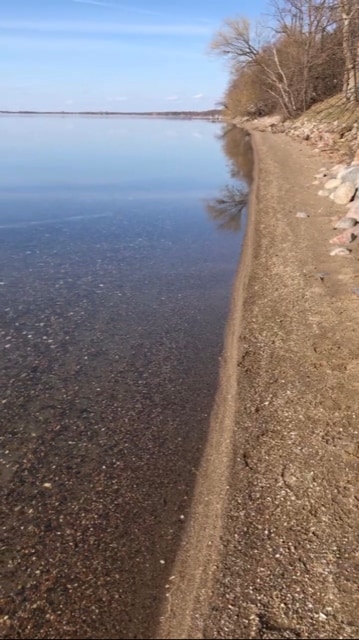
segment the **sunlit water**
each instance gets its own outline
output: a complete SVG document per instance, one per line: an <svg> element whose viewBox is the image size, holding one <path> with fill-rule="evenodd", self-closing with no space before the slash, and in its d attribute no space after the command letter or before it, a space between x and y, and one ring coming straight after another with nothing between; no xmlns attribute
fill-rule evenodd
<svg viewBox="0 0 359 640"><path fill-rule="evenodd" d="M238 165L234 152L244 141L238 132L219 141L220 126L209 122L113 118L2 117L0 121L2 152L0 159L0 199L1 409L2 471L7 514L4 522L6 533L5 589L15 626L28 637L49 634L56 637L152 637L158 608L188 510L213 402L231 290L244 231ZM30 603L41 600L42 615L35 615Z"/></svg>

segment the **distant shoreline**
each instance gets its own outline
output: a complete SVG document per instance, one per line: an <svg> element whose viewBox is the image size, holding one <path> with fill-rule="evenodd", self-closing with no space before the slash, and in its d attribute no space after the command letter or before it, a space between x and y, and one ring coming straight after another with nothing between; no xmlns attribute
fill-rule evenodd
<svg viewBox="0 0 359 640"><path fill-rule="evenodd" d="M14 111L10 110L0 110L0 115L35 115L46 116L50 115L61 116L78 116L125 117L139 117L162 118L198 119L222 120L222 114L221 110L212 109L214 110L200 111L175 111L153 112L126 112L104 111L43 111L21 110Z"/></svg>

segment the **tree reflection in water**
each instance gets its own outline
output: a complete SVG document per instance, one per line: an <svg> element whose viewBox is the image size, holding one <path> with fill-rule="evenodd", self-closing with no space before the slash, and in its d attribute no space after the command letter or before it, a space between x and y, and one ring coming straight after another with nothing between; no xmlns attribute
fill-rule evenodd
<svg viewBox="0 0 359 640"><path fill-rule="evenodd" d="M217 223L217 228L221 230L227 230L235 233L240 231L243 211L245 210L248 200L249 189L252 177L253 163L253 154L249 135L245 130L235 127L226 126L219 135L222 145L223 150L229 161L230 176L241 184L227 185L221 190L219 197L206 201L206 209L211 219Z"/></svg>
<svg viewBox="0 0 359 640"><path fill-rule="evenodd" d="M248 192L240 188L233 186L226 186L221 191L221 196L206 202L206 209L211 219L217 223L217 228L223 230L234 232L238 232L241 227L241 223L242 213L247 203L248 197Z"/></svg>

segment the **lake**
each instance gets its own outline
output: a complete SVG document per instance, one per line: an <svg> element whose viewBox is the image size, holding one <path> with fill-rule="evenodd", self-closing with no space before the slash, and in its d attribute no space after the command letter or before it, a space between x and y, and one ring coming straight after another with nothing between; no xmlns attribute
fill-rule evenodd
<svg viewBox="0 0 359 640"><path fill-rule="evenodd" d="M164 592L187 518L215 395L226 320L245 227L244 192L252 171L249 138L239 130L226 131L220 124L197 120L84 117L0 117L2 148L0 163L0 267L1 407L0 420L4 542L3 583L6 616L2 637L77 638L104 638L153 637Z"/></svg>

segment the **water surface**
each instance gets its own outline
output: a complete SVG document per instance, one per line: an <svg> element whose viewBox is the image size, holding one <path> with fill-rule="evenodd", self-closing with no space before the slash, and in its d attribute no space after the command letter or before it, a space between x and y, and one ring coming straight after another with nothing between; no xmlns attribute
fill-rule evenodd
<svg viewBox="0 0 359 640"><path fill-rule="evenodd" d="M220 126L209 122L100 118L8 117L0 118L3 153L0 159L0 195L1 411L2 469L5 531L3 576L6 622L5 637L85 638L153 637L158 611L186 518L214 399L224 331L244 227L240 172L249 177L250 167L238 161L239 147L248 161L248 143L237 130L219 140Z"/></svg>

